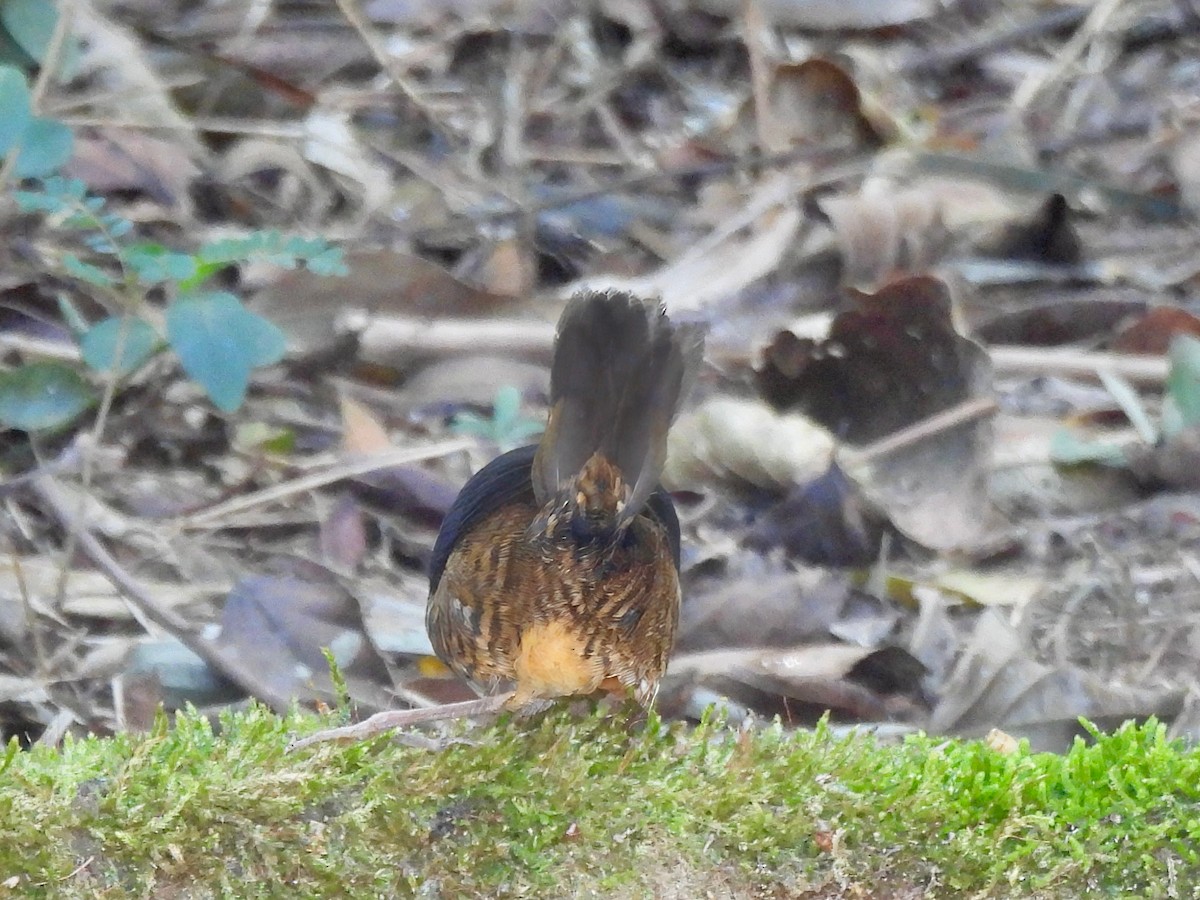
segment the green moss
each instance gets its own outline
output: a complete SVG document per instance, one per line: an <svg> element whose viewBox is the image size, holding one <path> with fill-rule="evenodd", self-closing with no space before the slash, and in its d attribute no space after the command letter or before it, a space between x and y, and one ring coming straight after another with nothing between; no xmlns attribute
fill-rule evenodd
<svg viewBox="0 0 1200 900"><path fill-rule="evenodd" d="M743 894L763 889L828 896L881 885L937 885L934 894L1030 897L1093 894L1183 897L1200 878L1200 755L1168 741L1155 721L1077 744L1067 755L995 752L982 743L915 738L893 747L864 736L836 738L825 728L788 735L775 728L748 735L707 724L692 730L651 720L644 729L560 710L530 724L508 720L462 733L463 741L436 752L405 748L388 739L284 754L290 732L317 727L310 717L284 721L261 708L223 717L219 735L198 715L183 715L147 735L70 741L60 750L9 751L0 769L0 884L31 895L78 896L162 895L353 896L696 895L709 889Z"/></svg>

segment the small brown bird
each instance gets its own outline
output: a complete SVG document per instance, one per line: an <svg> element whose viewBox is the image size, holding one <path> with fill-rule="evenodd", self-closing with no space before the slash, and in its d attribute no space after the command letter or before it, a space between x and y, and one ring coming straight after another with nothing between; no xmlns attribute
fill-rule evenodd
<svg viewBox="0 0 1200 900"><path fill-rule="evenodd" d="M699 326L672 323L663 310L623 293L587 292L572 298L560 319L551 376L551 412L541 443L500 455L467 482L444 521L434 548L426 623L438 657L483 694L513 691L503 705L524 714L542 709L555 698L605 692L631 694L644 707L653 702L672 646L680 609L679 525L671 499L658 485L665 459L667 432L702 357L703 337Z"/></svg>

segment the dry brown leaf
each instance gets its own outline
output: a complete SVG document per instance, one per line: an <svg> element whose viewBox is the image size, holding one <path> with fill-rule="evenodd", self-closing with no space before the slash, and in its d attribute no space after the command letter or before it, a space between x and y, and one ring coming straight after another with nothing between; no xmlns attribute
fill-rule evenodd
<svg viewBox="0 0 1200 900"><path fill-rule="evenodd" d="M1165 305L1152 307L1117 334L1110 348L1121 353L1157 355L1166 355L1174 337L1180 333L1200 337L1200 316L1178 307Z"/></svg>
<svg viewBox="0 0 1200 900"><path fill-rule="evenodd" d="M859 485L866 497L886 514L898 529L926 546L942 550L967 546L987 528L987 474L992 446L988 403L992 390L990 359L981 347L954 330L951 297L945 285L933 278L917 277L894 282L874 294L851 296L852 308L834 318L829 337L819 343L782 331L767 349L757 374L760 391L776 407L801 409L848 444L838 455L839 464ZM942 414L968 408L974 402L983 413L950 422L899 445L883 450L888 437Z"/></svg>
<svg viewBox="0 0 1200 900"><path fill-rule="evenodd" d="M776 66L772 72L768 89L769 122L765 126L772 134L768 145L781 149L799 143L830 144L845 144L848 153L876 146L880 140L863 114L859 91L851 75L834 61L817 57L799 63L786 63Z"/></svg>
<svg viewBox="0 0 1200 900"><path fill-rule="evenodd" d="M691 583L682 612L677 648L682 653L733 647L781 647L828 639L832 627L847 617L845 608L853 590L847 575L822 569L801 567L798 571L732 576L726 574L719 578Z"/></svg>
<svg viewBox="0 0 1200 900"><path fill-rule="evenodd" d="M824 643L786 649L752 648L682 655L672 660L663 692L678 695L682 684L706 686L734 700L772 714L785 715L790 721L797 715L814 719L824 710L862 721L879 721L891 718L900 710L915 711L913 702L892 703L892 697L919 696L923 666L904 650L894 647L875 649L837 643Z"/></svg>
<svg viewBox="0 0 1200 900"><path fill-rule="evenodd" d="M1168 719L1182 707L1183 689L1171 687L1140 687L1107 683L1087 671L1068 665L1053 667L1036 661L1012 624L1008 613L988 608L977 620L972 638L947 682L940 687L941 700L934 711L928 728L934 732L981 736L996 726L1020 738L1028 738L1033 750L1062 752L1083 732L1078 719L1083 716L1105 729L1115 728L1130 717L1157 716Z"/></svg>
<svg viewBox="0 0 1200 900"><path fill-rule="evenodd" d="M225 601L218 644L225 652L256 660L257 673L276 695L313 699L331 699L333 688L324 651L327 647L345 678L352 696L379 710L387 703L382 688L390 682L383 662L365 635L361 616L355 599L329 572L307 563L293 576L247 576L236 584Z"/></svg>
<svg viewBox="0 0 1200 900"><path fill-rule="evenodd" d="M496 295L517 297L530 295L537 277L536 262L527 243L516 236L495 242L490 248L483 265L475 280L489 292Z"/></svg>
<svg viewBox="0 0 1200 900"><path fill-rule="evenodd" d="M101 127L77 134L72 157L63 170L63 175L84 180L91 192L126 191L139 191L164 205L186 211L190 209L189 184L200 174L200 168L182 143L155 137L125 128Z"/></svg>
<svg viewBox="0 0 1200 900"><path fill-rule="evenodd" d="M369 545L363 511L356 499L351 494L342 494L320 520L319 541L322 561L341 572L350 572L356 569L365 557Z"/></svg>

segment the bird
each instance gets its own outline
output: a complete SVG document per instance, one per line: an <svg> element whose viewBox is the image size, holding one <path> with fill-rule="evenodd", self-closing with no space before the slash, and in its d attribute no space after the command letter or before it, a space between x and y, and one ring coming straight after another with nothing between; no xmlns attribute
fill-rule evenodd
<svg viewBox="0 0 1200 900"><path fill-rule="evenodd" d="M700 324L671 321L663 307L623 292L585 291L569 299L558 323L551 369L548 422L540 442L501 454L467 481L444 518L431 557L426 626L433 649L441 661L485 698L503 694L502 708L525 716L541 711L559 698L606 694L633 698L642 708L651 706L667 666L680 613L680 525L671 497L659 484L666 458L668 432L702 361L704 334Z"/></svg>

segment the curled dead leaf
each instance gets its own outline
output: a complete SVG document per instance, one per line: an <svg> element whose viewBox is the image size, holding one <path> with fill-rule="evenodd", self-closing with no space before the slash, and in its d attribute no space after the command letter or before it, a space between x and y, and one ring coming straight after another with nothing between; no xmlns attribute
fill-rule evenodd
<svg viewBox="0 0 1200 900"><path fill-rule="evenodd" d="M786 63L776 66L771 74L768 95L771 121L767 127L774 133L770 145L780 148L799 143L845 144L849 152L878 146L881 139L863 113L859 90L852 76L835 61L815 56L800 63Z"/></svg>
<svg viewBox="0 0 1200 900"><path fill-rule="evenodd" d="M662 481L671 489L683 489L716 478L777 490L808 482L826 470L832 457L834 441L827 431L803 416L776 412L759 402L715 397L676 422L669 436L668 460Z"/></svg>

